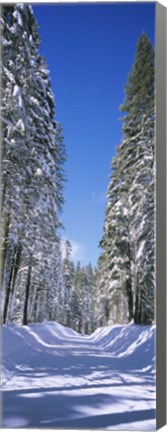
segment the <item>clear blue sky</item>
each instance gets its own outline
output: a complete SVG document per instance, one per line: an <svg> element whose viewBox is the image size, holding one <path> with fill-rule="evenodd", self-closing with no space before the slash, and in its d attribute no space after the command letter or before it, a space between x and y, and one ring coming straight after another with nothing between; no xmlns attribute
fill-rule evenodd
<svg viewBox="0 0 167 432"><path fill-rule="evenodd" d="M65 202L62 218L65 228L63 235L73 243L74 262L79 258L83 265L90 261L95 266L100 252L98 245L102 235L105 207L105 197L109 180L111 160L115 152L115 148L121 141L121 127L119 107L124 98L124 87L134 59L135 47L138 39L143 30L147 33L153 43L155 36L155 3L133 3L69 4L40 4L32 5L38 23L41 40L40 53L45 56L50 71L52 87L55 96L56 108L56 119L61 122L64 132L64 142L66 147L67 161L65 166L67 178L64 194Z"/></svg>

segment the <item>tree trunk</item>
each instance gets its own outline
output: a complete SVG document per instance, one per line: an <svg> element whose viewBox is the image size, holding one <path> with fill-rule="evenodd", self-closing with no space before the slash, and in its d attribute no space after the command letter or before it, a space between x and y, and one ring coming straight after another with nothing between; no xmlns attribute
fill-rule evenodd
<svg viewBox="0 0 167 432"><path fill-rule="evenodd" d="M19 242L17 246L16 256L15 263L12 280L11 283L11 297L9 309L8 318L10 320L12 319L13 311L15 296L15 290L16 282L18 271L20 267L21 258L22 248L22 244Z"/></svg>
<svg viewBox="0 0 167 432"><path fill-rule="evenodd" d="M136 292L135 305L135 311L134 318L135 324L141 324L141 293L138 282L137 284Z"/></svg>
<svg viewBox="0 0 167 432"><path fill-rule="evenodd" d="M30 257L30 261L28 269L27 278L26 286L25 299L23 313L23 325L27 325L28 323L28 304L30 288L31 281L32 265L31 259Z"/></svg>
<svg viewBox="0 0 167 432"><path fill-rule="evenodd" d="M36 291L33 304L32 308L31 317L31 318L33 322L37 322L38 321L37 316L38 318L38 308L39 292L40 291L39 286L36 290Z"/></svg>
<svg viewBox="0 0 167 432"><path fill-rule="evenodd" d="M3 177L5 177L3 183L2 195L1 204L1 208L3 209L5 201L7 188L7 174ZM4 156L4 154L1 155L1 159L3 162Z"/></svg>
<svg viewBox="0 0 167 432"><path fill-rule="evenodd" d="M79 320L78 327L78 332L81 333L82 324L81 320Z"/></svg>
<svg viewBox="0 0 167 432"><path fill-rule="evenodd" d="M7 320L9 306L10 298L11 294L13 296L14 294L15 286L17 275L19 269L20 263L21 258L22 246L20 242L18 242L18 243L15 247L10 274L7 288L5 301L4 308L3 319L3 323L5 324ZM12 310L11 313L12 315Z"/></svg>
<svg viewBox="0 0 167 432"><path fill-rule="evenodd" d="M132 290L131 279L129 280L128 278L127 283L127 289L128 305L128 317L129 323L133 318L133 295Z"/></svg>
<svg viewBox="0 0 167 432"><path fill-rule="evenodd" d="M86 321L84 328L84 333L87 334L89 333L88 328L88 323Z"/></svg>
<svg viewBox="0 0 167 432"><path fill-rule="evenodd" d="M10 213L7 213L4 223L4 238L2 243L1 254L1 286L3 285L4 279L5 267L7 251L8 239L9 234L10 220Z"/></svg>
<svg viewBox="0 0 167 432"><path fill-rule="evenodd" d="M128 306L128 310L129 314L128 318L129 322L134 318L134 314L133 307L134 306L133 301L133 294L132 285L131 268L131 264L132 260L131 255L130 236L130 232L128 236L129 237L128 244L128 255L129 261L127 264L127 270L128 276L126 290L127 288Z"/></svg>
<svg viewBox="0 0 167 432"><path fill-rule="evenodd" d="M6 292L5 303L4 303L3 320L3 324L6 324L7 317L8 311L9 302L11 289L11 283L13 275L14 264L15 260L15 256L13 256L11 269L10 273L9 280Z"/></svg>

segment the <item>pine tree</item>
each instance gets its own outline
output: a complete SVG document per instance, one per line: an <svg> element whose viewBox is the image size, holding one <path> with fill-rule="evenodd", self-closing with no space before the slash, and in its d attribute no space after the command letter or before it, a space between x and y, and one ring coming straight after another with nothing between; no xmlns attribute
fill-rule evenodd
<svg viewBox="0 0 167 432"><path fill-rule="evenodd" d="M70 327L72 324L72 318L73 320L72 311L72 298L74 302L73 296L74 284L74 265L72 261L71 260L71 256L72 248L70 242L67 240L65 243L65 257L63 263L63 271L64 291L65 295L64 296L64 324Z"/></svg>
<svg viewBox="0 0 167 432"><path fill-rule="evenodd" d="M82 314L83 302L83 280L82 275L83 277L81 265L79 261L78 262L75 269L74 282L74 292L75 294L74 299L76 303L75 309L75 313L74 310L74 304L73 307L73 312L75 316L76 328L76 329L78 332L82 332L83 330Z"/></svg>
<svg viewBox="0 0 167 432"><path fill-rule="evenodd" d="M1 23L3 35L2 44L2 55L3 59L2 68L3 85L1 115L4 143L2 153L2 188L1 192L2 210L2 269L1 273L4 298L2 304L4 324L13 317L13 311L18 320L23 319L24 325L30 319L40 320L54 317L55 311L53 299L57 298L62 286L62 273L60 251L60 240L58 234L58 229L61 224L59 217L63 204L63 194L64 174L63 167L65 155L61 125L55 121L54 98L52 93L49 72L44 59L39 55L38 50L40 42L36 23L31 6L24 4L16 4L11 6L4 6L4 11Z"/></svg>
<svg viewBox="0 0 167 432"><path fill-rule="evenodd" d="M153 321L154 315L155 268L154 267L155 251L154 238L154 227L155 221L154 216L155 196L154 191L155 185L154 134L155 113L154 102L154 53L153 48L147 36L144 32L138 41L135 60L126 88L126 98L124 103L121 107L121 111L127 112L123 129L124 135L128 140L128 156L126 160L125 170L129 167L127 181L129 190L130 212L131 244L131 249L133 252L133 287L135 308L134 317L136 323L148 323Z"/></svg>
<svg viewBox="0 0 167 432"><path fill-rule="evenodd" d="M124 125L123 130L125 137L127 136L128 138L136 136L136 134L140 132L141 125L143 121L143 116L151 118L153 121L154 109L154 51L151 43L144 31L140 37L136 46L136 53L134 63L132 67L131 73L129 74L128 81L125 87L125 91L126 95L124 102L119 109L123 112L127 112L124 118Z"/></svg>
<svg viewBox="0 0 167 432"><path fill-rule="evenodd" d="M81 267L80 261L78 262L75 270L74 283L74 294L72 300L73 304L72 305L73 314L75 315L75 320L77 324L76 330L82 333L91 333L94 328L94 303L93 298L94 300L95 280L95 276L94 272L90 263L85 267Z"/></svg>
<svg viewBox="0 0 167 432"><path fill-rule="evenodd" d="M101 326L106 325L109 319L109 310L108 303L109 305L108 285L108 280L107 261L107 257L106 253L102 252L98 260L97 265L95 280L94 299L94 318L95 326L97 327Z"/></svg>
<svg viewBox="0 0 167 432"><path fill-rule="evenodd" d="M20 93L18 84L19 76L19 72L17 66L17 60L19 56L19 45L17 53L18 38L21 26L21 21L19 12L17 16L13 6L8 7L3 7L3 14L1 24L3 37L2 38L2 97L1 116L3 132L2 163L2 177L1 192L2 214L2 269L1 275L2 279L2 293L3 295L2 308L4 304L4 321L6 321L10 297L14 293L16 278L21 251L20 242L20 234L22 230L21 220L23 200L24 179L26 175L25 167L28 161L27 154L27 143L25 139L25 130L24 107L22 96ZM20 160L23 161L21 166Z"/></svg>
<svg viewBox="0 0 167 432"><path fill-rule="evenodd" d="M95 272L92 267L91 263L90 263L85 267L84 271L86 276L86 284L85 288L86 294L86 302L85 306L86 312L86 318L85 333L89 333L93 332L94 328L94 304L95 284Z"/></svg>
<svg viewBox="0 0 167 432"><path fill-rule="evenodd" d="M117 148L117 153L112 162L111 180L108 189L108 199L106 210L104 229L104 234L101 244L106 258L105 270L108 274L105 290L109 299L109 319L124 320L134 319L136 323L141 323L145 324L154 320L154 298L155 280L154 257L155 253L154 240L154 193L155 173L154 150L154 55L152 44L144 32L139 39L136 49L135 61L126 86L126 97L120 111L125 111L123 127L123 140ZM114 319L114 308L117 312Z"/></svg>

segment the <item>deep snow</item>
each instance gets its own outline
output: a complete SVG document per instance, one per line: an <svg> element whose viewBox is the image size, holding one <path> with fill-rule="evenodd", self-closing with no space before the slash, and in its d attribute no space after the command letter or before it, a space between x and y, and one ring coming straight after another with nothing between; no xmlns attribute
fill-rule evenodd
<svg viewBox="0 0 167 432"><path fill-rule="evenodd" d="M46 322L22 327L18 326L2 326L3 369L2 428L25 428L29 427L40 428L92 429L135 430L156 430L155 416L155 326L137 326L132 324L127 326L118 325L99 328L91 336L82 336L70 329L53 322Z"/></svg>

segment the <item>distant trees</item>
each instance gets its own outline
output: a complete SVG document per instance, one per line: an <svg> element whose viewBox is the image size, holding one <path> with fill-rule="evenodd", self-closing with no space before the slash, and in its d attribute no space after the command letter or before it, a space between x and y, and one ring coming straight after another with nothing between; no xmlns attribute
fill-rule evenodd
<svg viewBox="0 0 167 432"><path fill-rule="evenodd" d="M75 271L73 262L71 260L71 256L72 248L70 242L66 239L65 246L65 256L63 262L63 278L65 290L64 293L64 309L63 313L64 317L64 321L65 325L70 326L68 327L72 326L73 322L73 313L72 309L74 284L74 275Z"/></svg>
<svg viewBox="0 0 167 432"><path fill-rule="evenodd" d="M65 246L65 257L63 261L63 276L65 297L63 319L64 324L71 327L75 330L79 332L87 333L91 333L94 328L94 299L95 277L95 272L92 268L90 262L86 267L81 266L79 261L75 267L71 259L71 246L69 241L66 241Z"/></svg>
<svg viewBox="0 0 167 432"><path fill-rule="evenodd" d="M96 296L99 297L97 308L104 322L127 322L134 319L135 323L142 324L152 323L154 316L155 272L155 239L154 230L155 220L154 216L155 198L155 159L154 154L155 140L154 73L154 55L153 48L146 34L142 33L137 45L135 59L126 87L126 98L120 110L126 114L123 120L123 138L121 143L117 148L117 153L112 162L111 169L111 179L108 189L103 238L101 242L103 253L99 261L97 273L97 281Z"/></svg>
<svg viewBox="0 0 167 432"><path fill-rule="evenodd" d="M95 277L95 273L90 263L86 267L81 267L80 262L78 262L75 272L74 283L75 292L78 298L77 303L78 307L77 322L77 331L85 333L92 333L94 326L94 297Z"/></svg>

